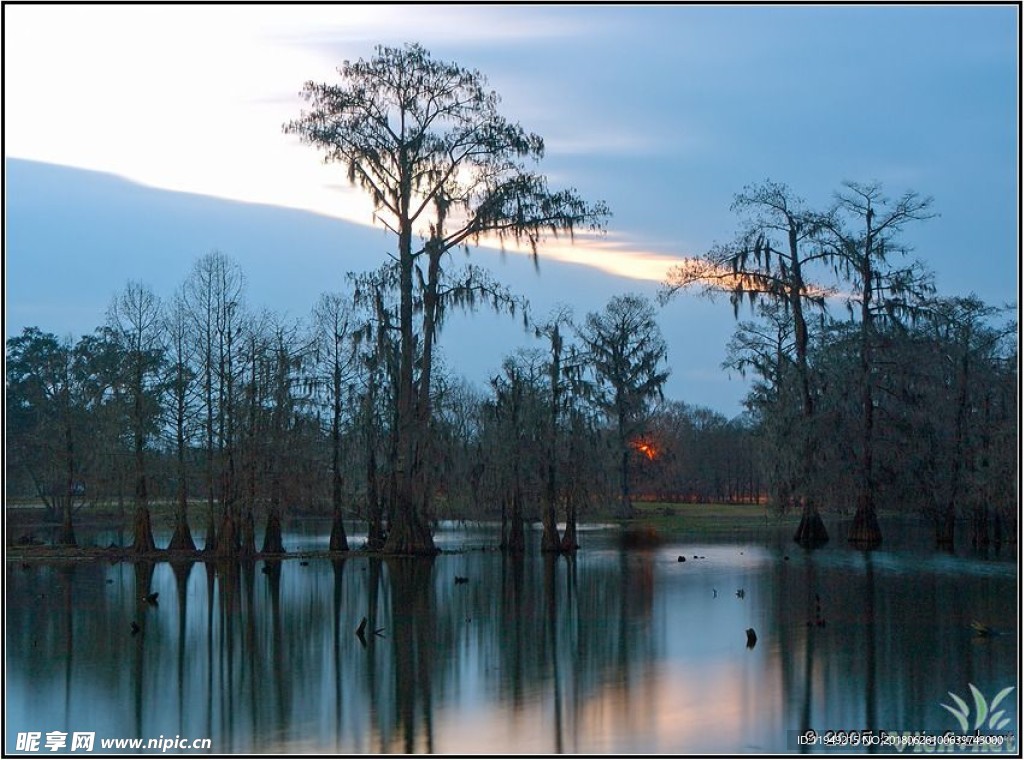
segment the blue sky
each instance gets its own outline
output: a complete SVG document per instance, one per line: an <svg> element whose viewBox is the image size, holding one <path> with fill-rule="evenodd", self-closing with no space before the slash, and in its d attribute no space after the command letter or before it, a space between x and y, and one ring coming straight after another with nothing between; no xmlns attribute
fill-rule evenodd
<svg viewBox="0 0 1024 760"><path fill-rule="evenodd" d="M371 56L375 45L419 41L437 57L481 70L503 99L503 113L546 138L547 154L542 166L554 185L574 185L586 198L606 200L614 213L605 239L541 250L542 257L570 259L615 274L625 290L654 288L672 262L730 239L737 224L729 209L733 193L765 178L784 182L811 204L825 206L844 180L880 181L892 196L909 189L933 196L938 217L908 230L905 239L934 271L942 294L976 293L989 303L1017 302L1019 240L1019 8L1015 6L688 6L24 6L4 7L4 156L114 173L155 188L303 209L368 225L369 205L345 185L342 169L322 165L317 154L280 130L302 107L297 94L305 80L330 81L342 60ZM663 310L664 323L685 319L690 312L676 301ZM712 372L725 353L719 344L705 371ZM7 282L7 298L18 299L18 282ZM702 333L701 325L676 325L682 332ZM722 320L732 320L731 308L721 303Z"/></svg>

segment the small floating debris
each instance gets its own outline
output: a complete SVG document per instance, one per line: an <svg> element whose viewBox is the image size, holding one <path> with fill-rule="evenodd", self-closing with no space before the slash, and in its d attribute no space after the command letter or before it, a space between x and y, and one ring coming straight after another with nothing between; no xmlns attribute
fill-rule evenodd
<svg viewBox="0 0 1024 760"><path fill-rule="evenodd" d="M970 625L976 636L983 638L1002 635L1005 633L1004 632L982 623L977 620L973 620Z"/></svg>
<svg viewBox="0 0 1024 760"><path fill-rule="evenodd" d="M757 636L755 630L751 628L746 629L747 643L746 645L748 649L753 649L757 642Z"/></svg>
<svg viewBox="0 0 1024 760"><path fill-rule="evenodd" d="M355 632L356 635L364 646L366 645L366 640L365 635L367 623L367 618L363 617ZM372 632L376 636L384 637L383 628L379 628Z"/></svg>

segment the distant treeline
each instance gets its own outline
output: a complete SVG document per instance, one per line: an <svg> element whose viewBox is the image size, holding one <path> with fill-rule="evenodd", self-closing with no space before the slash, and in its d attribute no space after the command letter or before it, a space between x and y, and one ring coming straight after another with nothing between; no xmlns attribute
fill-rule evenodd
<svg viewBox="0 0 1024 760"><path fill-rule="evenodd" d="M280 551L280 518L291 512L333 514L337 518L332 548L348 548L342 518L368 521L372 545L379 546L389 530L393 481L397 468L394 379L398 348L390 320L396 304L382 271L351 278L351 293L323 295L306 319L294 321L246 306L244 273L228 256L216 251L201 257L174 296L163 301L147 286L132 282L112 300L105 324L77 341L30 328L7 341L6 388L7 498L41 501L64 528L62 542L74 543L73 516L82 509L117 506L134 515L135 549L153 551L150 507L156 502L175 505L173 548L247 552L257 549L256 522L268 526L260 550ZM579 515L605 515L629 509L634 491L644 498L751 502L765 494L750 421L730 421L713 411L661 400L665 350L650 302L627 294L575 326L567 310L530 325L535 347L513 352L483 388L435 367L425 460L433 488L429 518L501 519L505 543L521 547L523 521L542 519L545 506L573 526ZM523 305L491 283L487 291L522 310Z"/></svg>
<svg viewBox="0 0 1024 760"><path fill-rule="evenodd" d="M31 328L7 341L6 400L7 498L42 501L57 521L96 506L141 510L156 501L177 505L177 548L194 548L193 528L215 549L218 535L237 551L256 550L256 521L272 527L261 548L273 551L282 515L292 512L330 514L373 522L384 535L389 523L389 484L394 472L392 373L394 346L372 303L352 295L324 294L307 319L289 324L271 312L252 313L245 305L243 273L227 256L215 252L202 257L175 296L163 302L149 288L132 282L112 302L106 324L76 342ZM539 520L549 498L565 518L610 515L621 507L621 441L629 458L627 496L660 501L751 502L771 499L780 509L793 506L794 445L804 433L795 372L785 359L793 328L783 312L763 307L760 322L742 322L730 347L730 364L752 366L757 374L745 415L731 420L709 409L658 399L657 389L636 401L620 436L612 372L598 368L597 347L625 337L651 350L655 367L664 359L650 304L626 295L576 328L564 312L535 328L536 347L515 352L485 388L445 373L435 387L428 460L436 488L431 518L505 519L505 542L513 540L515 520ZM952 498L959 513L975 518L976 537L987 536L989 514L1011 531L1015 520L1016 360L1010 331L989 325L992 311L973 299L936 300L926 319L879 332L875 356L878 413L876 499L885 508L927 515L940 523ZM815 405L823 412L813 433L816 466L806 488L826 510L856 507L858 415L856 322L818 322L812 342ZM635 318L617 336L609 314ZM637 323L655 331L640 341ZM373 277L353 280L363 290ZM151 530L144 516L135 529Z"/></svg>

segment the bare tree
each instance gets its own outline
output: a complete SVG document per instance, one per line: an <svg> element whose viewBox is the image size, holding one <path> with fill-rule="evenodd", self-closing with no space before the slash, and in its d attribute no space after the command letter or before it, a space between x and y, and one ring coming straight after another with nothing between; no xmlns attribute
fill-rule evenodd
<svg viewBox="0 0 1024 760"><path fill-rule="evenodd" d="M322 390L321 394L330 411L329 433L331 445L331 492L332 526L329 546L331 551L347 551L349 547L344 525L342 508L343 486L342 439L344 420L343 402L358 373L358 345L354 337L358 326L354 306L350 298L334 293L324 293L320 298L313 310L313 321L315 334L313 343L314 375Z"/></svg>
<svg viewBox="0 0 1024 760"><path fill-rule="evenodd" d="M160 300L148 287L136 282L129 282L124 291L114 298L108 312L108 323L113 339L123 352L124 362L120 375L126 393L134 459L134 502L135 506L133 551L143 553L155 551L147 484L146 451L150 439L156 435L161 416L159 384L164 356L163 310Z"/></svg>
<svg viewBox="0 0 1024 760"><path fill-rule="evenodd" d="M192 438L195 421L197 397L196 374L193 368L193 356L194 346L190 340L189 316L183 299L179 291L172 301L164 317L164 331L166 336L168 377L166 382L169 401L169 421L173 431L176 470L175 519L174 531L168 546L169 550L192 551L196 548L188 520L189 482L188 449Z"/></svg>
<svg viewBox="0 0 1024 760"><path fill-rule="evenodd" d="M213 251L200 258L186 279L183 288L183 299L192 322L192 332L201 386L204 423L205 484L208 508L205 551L212 552L221 549L229 553L235 549L238 537L228 508L233 488L233 453L231 437L234 376L232 352L237 348L238 338L237 324L244 287L244 278L239 267L220 251ZM219 500L222 511L222 527L231 531L221 546L216 525L216 505Z"/></svg>

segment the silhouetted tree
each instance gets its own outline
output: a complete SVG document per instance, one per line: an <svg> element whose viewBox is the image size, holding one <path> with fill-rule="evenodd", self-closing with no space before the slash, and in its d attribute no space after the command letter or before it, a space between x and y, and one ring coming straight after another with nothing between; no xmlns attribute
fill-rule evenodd
<svg viewBox="0 0 1024 760"><path fill-rule="evenodd" d="M557 529L557 505L559 489L558 475L559 471L561 429L564 413L564 395L571 389L570 380L579 370L578 365L565 365L565 347L563 329L571 325L571 312L564 307L555 311L544 324L536 325L534 329L538 338L546 338L549 343L549 357L547 369L549 382L548 393L548 415L545 428L545 485L542 515L543 530L541 550L545 552L560 552L563 545Z"/></svg>
<svg viewBox="0 0 1024 760"><path fill-rule="evenodd" d="M316 379L322 390L321 394L330 410L329 432L331 451L331 492L332 526L329 546L332 551L345 551L349 549L342 513L343 473L342 448L343 420L343 402L358 370L358 347L355 339L356 325L355 308L350 299L339 294L325 293L320 298L313 311L314 333L313 353Z"/></svg>
<svg viewBox="0 0 1024 760"><path fill-rule="evenodd" d="M193 351L194 347L190 340L189 316L180 291L165 310L164 322L167 350L167 365L166 388L168 399L168 422L173 430L176 484L174 530L168 546L169 550L192 551L196 548L188 520L189 478L188 453L196 418L197 390Z"/></svg>
<svg viewBox="0 0 1024 760"><path fill-rule="evenodd" d="M368 191L376 209L375 218L397 237L396 265L398 272L400 357L396 398L398 411L395 515L385 550L394 553L435 553L433 540L422 512L430 491L424 472L424 437L429 429L431 372L438 309L443 307L440 284L444 257L452 249L488 236L527 242L535 253L543 235L598 225L607 212L603 205L586 205L573 191L551 192L544 178L528 170L525 163L541 159L544 142L498 114L499 96L485 90L486 79L478 72L435 60L418 44L400 48L378 47L375 58L345 63L340 70L342 85L307 83L302 94L312 107L284 129L323 151L326 161L344 164L350 181ZM420 330L415 330L414 313L418 304L423 318Z"/></svg>
<svg viewBox="0 0 1024 760"><path fill-rule="evenodd" d="M620 493L618 514L622 517L631 517L633 512L629 485L629 462L633 450L630 439L642 428L650 401L662 396L662 387L670 372L664 366L667 349L656 321L653 305L637 294L614 297L602 312L589 314L580 333L580 338L585 347L594 379L594 400L616 428L619 465Z"/></svg>
<svg viewBox="0 0 1024 760"><path fill-rule="evenodd" d="M72 345L69 339L62 339L34 328L25 328L21 335L8 339L6 346L6 419L9 447L8 454L15 453L20 456L38 495L61 523L57 543L76 546L73 524L73 512L83 502L84 486L82 474L87 425L86 351Z"/></svg>
<svg viewBox="0 0 1024 760"><path fill-rule="evenodd" d="M244 289L244 278L239 267L220 251L214 251L199 258L183 284L183 299L192 322L192 331L202 392L204 427L205 486L207 495L208 515L205 551L234 551L237 537L229 503L233 487L233 451L230 440L234 383L232 356L238 342L238 314ZM231 531L221 546L216 526L216 504L219 498L222 510L222 527Z"/></svg>
<svg viewBox="0 0 1024 760"><path fill-rule="evenodd" d="M156 548L153 537L147 483L146 451L150 441L157 434L162 414L161 403L162 393L161 382L164 359L163 307L158 297L147 287L137 282L129 282L123 291L113 299L108 312L108 321L112 340L118 345L123 359L116 381L124 389L128 415L126 422L131 434L135 485L134 494L135 514L133 524L134 538L132 549L137 552L153 552Z"/></svg>
<svg viewBox="0 0 1024 760"><path fill-rule="evenodd" d="M834 253L838 269L849 281L852 287L848 299L851 309L856 309L860 333L859 360L862 426L861 431L860 472L857 509L848 539L852 543L867 546L877 545L882 540L874 503L875 489L874 449L875 445L875 385L872 375L879 322L893 322L910 316L933 291L930 277L916 261L902 268L892 265L889 260L894 255L903 256L909 251L898 242L898 234L908 222L931 218L931 200L909 191L895 201L885 198L879 184L863 185L847 181L844 191L837 193L836 213L827 222L826 248ZM858 227L852 232L843 222L847 219Z"/></svg>
<svg viewBox="0 0 1024 760"><path fill-rule="evenodd" d="M825 297L833 290L814 280L822 274L822 265L830 263L836 254L816 241L829 220L827 215L811 210L784 184L767 181L758 185L750 186L735 196L732 209L743 216L743 224L735 241L728 245L716 247L703 257L686 261L669 272L663 300L683 288L700 285L707 293L728 292L736 314L744 298L751 303L764 299L782 305L782 315L792 322L792 337L787 352L778 354L780 359L792 361L801 412L801 423L790 427L787 445L798 452L785 495L799 500L802 511L801 522L794 539L804 546L820 545L829 539L812 494L805 487L813 473L816 445L812 436L815 410L808 365L809 310L825 310Z"/></svg>

